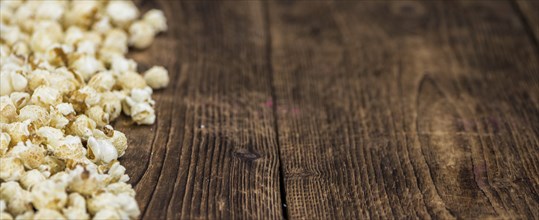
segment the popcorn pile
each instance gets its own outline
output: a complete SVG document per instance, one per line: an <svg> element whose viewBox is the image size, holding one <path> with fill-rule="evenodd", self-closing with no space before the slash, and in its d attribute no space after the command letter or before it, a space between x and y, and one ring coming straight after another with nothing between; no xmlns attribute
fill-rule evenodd
<svg viewBox="0 0 539 220"><path fill-rule="evenodd" d="M118 161L127 148L126 136L108 124L123 112L138 124L153 124L156 120L152 90L166 87L169 81L167 70L162 67L153 67L142 75L137 72L137 62L125 57L129 46L142 50L152 43L156 34L167 30L166 20L161 10L150 10L139 19L139 9L130 1L77 1L51 0L43 1L1 0L0 6L0 219L136 219L140 213L132 186L126 183L129 179L124 168Z"/></svg>

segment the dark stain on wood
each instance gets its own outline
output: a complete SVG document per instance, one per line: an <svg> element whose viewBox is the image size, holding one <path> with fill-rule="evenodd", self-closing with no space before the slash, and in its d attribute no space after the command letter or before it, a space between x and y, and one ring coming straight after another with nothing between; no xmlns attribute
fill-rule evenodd
<svg viewBox="0 0 539 220"><path fill-rule="evenodd" d="M136 190L143 219L365 219L410 218L473 219L477 218L528 219L539 218L539 49L539 3L530 0L466 1L199 1L138 0L137 4L145 11L154 8L163 9L168 19L169 31L160 35L148 50L131 52L130 56L139 62L140 72L154 65L164 65L171 74L171 86L156 93L158 121L153 126L133 126L124 116L114 126L127 134L130 147L121 161L126 167Z"/></svg>

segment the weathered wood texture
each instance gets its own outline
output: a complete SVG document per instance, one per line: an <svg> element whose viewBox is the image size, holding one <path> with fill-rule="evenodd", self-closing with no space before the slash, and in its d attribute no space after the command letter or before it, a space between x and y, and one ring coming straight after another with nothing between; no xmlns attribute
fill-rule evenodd
<svg viewBox="0 0 539 220"><path fill-rule="evenodd" d="M130 56L140 62L140 71L155 65L165 65L171 74L171 86L156 93L158 121L154 126L132 127L125 118L114 125L128 135L130 148L122 159L134 184L142 211L141 219L259 219L300 218L304 219L471 218L504 218L539 219L539 51L537 47L537 2L523 0L438 1L202 1L140 0L136 3L144 9L161 8L168 18L169 31L157 37L154 45L145 51L133 52Z"/></svg>
<svg viewBox="0 0 539 220"><path fill-rule="evenodd" d="M233 2L182 2L165 0L156 2L143 1L138 4L145 9L158 8L164 10L169 22L169 31L156 39L155 44L147 50L133 53L132 57L143 64L142 70L154 65L165 65L171 74L171 86L155 94L158 119L155 125L148 127L136 127L127 129L126 121L117 122L116 126L126 131L130 141L130 148L122 160L131 176L142 212L142 219L194 219L220 218L279 219L282 215L278 171L278 153L272 109L262 105L271 97L270 74L265 50L267 45L262 4L253 1Z"/></svg>
<svg viewBox="0 0 539 220"><path fill-rule="evenodd" d="M536 48L538 45L537 41L539 41L539 1L533 0L512 0L516 2L516 9L519 14L520 12L523 17L523 23L524 23L529 26L531 32L530 32L532 36L535 40Z"/></svg>
<svg viewBox="0 0 539 220"><path fill-rule="evenodd" d="M539 218L539 80L538 57L514 9L508 1L426 1L422 2L394 1L381 2L365 1L310 2L306 1L269 2L274 82L277 104L277 119L288 210L290 218L341 218L352 219L375 218L484 218L488 217Z"/></svg>

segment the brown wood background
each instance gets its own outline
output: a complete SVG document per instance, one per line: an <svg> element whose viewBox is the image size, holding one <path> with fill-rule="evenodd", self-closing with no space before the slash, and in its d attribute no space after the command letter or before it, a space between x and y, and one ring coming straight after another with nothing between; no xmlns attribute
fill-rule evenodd
<svg viewBox="0 0 539 220"><path fill-rule="evenodd" d="M152 8L163 9L168 19L169 31L159 36L150 49L131 53L142 71L154 65L165 65L171 74L171 86L155 93L158 118L156 125L134 127L124 118L114 125L128 135L130 148L122 159L137 193L143 219L346 219L429 218L452 219L495 218L538 219L539 212L539 1L526 0L444 1L247 1L202 1L140 0L136 2L144 11Z"/></svg>

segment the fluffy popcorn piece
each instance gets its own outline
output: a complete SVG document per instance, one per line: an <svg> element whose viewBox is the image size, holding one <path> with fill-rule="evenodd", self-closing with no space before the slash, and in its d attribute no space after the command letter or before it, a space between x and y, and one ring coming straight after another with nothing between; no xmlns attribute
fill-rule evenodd
<svg viewBox="0 0 539 220"><path fill-rule="evenodd" d="M10 95L10 93L18 91L24 91L26 88L28 84L28 80L23 76L21 71L13 71L5 70L3 67L0 73L0 95L4 96L5 95ZM4 67L7 65L5 63Z"/></svg>
<svg viewBox="0 0 539 220"><path fill-rule="evenodd" d="M120 27L125 27L131 23L133 21L139 16L139 12L137 7L135 6L133 2L129 1L110 1L106 8L106 12L107 14L111 19L114 24Z"/></svg>
<svg viewBox="0 0 539 220"><path fill-rule="evenodd" d="M126 194L115 195L111 193L102 193L92 198L88 202L88 210L93 214L97 215L96 213L100 212L104 210L108 209L112 212L115 211L119 213L122 218L135 218L141 213L134 198ZM127 216L121 216L125 214Z"/></svg>
<svg viewBox="0 0 539 220"><path fill-rule="evenodd" d="M0 134L0 156L1 156L5 155L9 148L9 144L11 140L11 138L8 133L2 132Z"/></svg>
<svg viewBox="0 0 539 220"><path fill-rule="evenodd" d="M33 169L34 170L30 170L23 174L21 178L20 179L20 183L24 189L29 190L31 190L33 186L37 184L46 180L46 178L42 173L37 170Z"/></svg>
<svg viewBox="0 0 539 220"><path fill-rule="evenodd" d="M52 107L50 109L50 121L49 126L51 126L58 129L62 129L69 123L69 119L68 119L60 112L56 109Z"/></svg>
<svg viewBox="0 0 539 220"><path fill-rule="evenodd" d="M9 213L5 212L1 211L3 212L0 212L0 219L5 220L12 220L13 218Z"/></svg>
<svg viewBox="0 0 539 220"><path fill-rule="evenodd" d="M117 182L115 183L109 184L105 189L106 192L112 193L116 195L121 194L126 194L133 197L137 194L136 193L134 189L133 189L131 185L124 182Z"/></svg>
<svg viewBox="0 0 539 220"><path fill-rule="evenodd" d="M129 44L134 47L138 49L144 49L150 46L153 42L155 34L153 27L148 23L144 21L135 21L129 28Z"/></svg>
<svg viewBox="0 0 539 220"><path fill-rule="evenodd" d="M47 51L47 50L50 46L58 43L59 39L52 31L40 30L41 31L36 31L32 34L30 44L31 49L35 51L40 52L42 53Z"/></svg>
<svg viewBox="0 0 539 220"><path fill-rule="evenodd" d="M42 182L35 184L31 190L32 200L33 206L39 210L46 209L61 210L67 202L67 195L65 191L65 186L61 184L57 184L54 180L47 180Z"/></svg>
<svg viewBox="0 0 539 220"><path fill-rule="evenodd" d="M46 176L48 176L56 174L64 170L66 166L64 162L57 158L52 156L46 156L44 160L44 163L37 169L41 172Z"/></svg>
<svg viewBox="0 0 539 220"><path fill-rule="evenodd" d="M36 10L36 15L35 15L37 19L58 20L63 16L64 10L65 5L63 1L52 1L48 0L50 1L45 1L41 2L39 10Z"/></svg>
<svg viewBox="0 0 539 220"><path fill-rule="evenodd" d="M114 74L119 75L117 76L122 76L122 74L129 72L135 72L137 68L137 65L135 61L131 59L126 59L125 57L121 56L114 56L112 59L111 68ZM124 80L128 80L126 78L122 77L120 77L120 81Z"/></svg>
<svg viewBox="0 0 539 220"><path fill-rule="evenodd" d="M29 141L24 142L26 143L20 142L15 146L8 152L7 156L19 158L22 162L25 167L29 169L37 169L44 161L46 151L42 148L36 145Z"/></svg>
<svg viewBox="0 0 539 220"><path fill-rule="evenodd" d="M101 16L101 18L92 25L92 30L97 32L103 34L112 29L112 27L110 23L110 18L107 16Z"/></svg>
<svg viewBox="0 0 539 220"><path fill-rule="evenodd" d="M151 99L152 89L147 87L143 89L135 89L131 90L131 96L126 97L123 107L124 113L131 116L133 120L138 124L154 124L156 116L155 115L155 111L153 108L154 101Z"/></svg>
<svg viewBox="0 0 539 220"><path fill-rule="evenodd" d="M99 1L73 1L71 6L70 10L66 11L64 18L64 26L72 26L77 25L85 28L91 25L92 21L95 16L95 14L98 10L99 5Z"/></svg>
<svg viewBox="0 0 539 220"><path fill-rule="evenodd" d="M96 127L96 122L89 118L88 116L84 115L78 115L75 120L68 126L67 131L68 134L79 136L82 140L87 140L92 136L92 132Z"/></svg>
<svg viewBox="0 0 539 220"><path fill-rule="evenodd" d="M0 122L7 123L8 123L14 120L17 116L17 109L12 100L7 96L4 96L0 97Z"/></svg>
<svg viewBox="0 0 539 220"><path fill-rule="evenodd" d="M82 55L76 59L70 66L75 70L82 75L85 81L87 81L95 74L100 71L106 70L105 69L101 61L97 60L94 56L88 55Z"/></svg>
<svg viewBox="0 0 539 220"><path fill-rule="evenodd" d="M124 31L120 29L113 29L106 32L103 44L103 48L105 48L109 50L117 52L122 55L126 53L128 49L127 47L128 37L125 31Z"/></svg>
<svg viewBox="0 0 539 220"><path fill-rule="evenodd" d="M56 106L56 108L62 115L66 116L72 114L76 113L75 112L72 104L68 103L61 103Z"/></svg>
<svg viewBox="0 0 539 220"><path fill-rule="evenodd" d="M116 82L112 73L108 72L101 72L95 75L89 80L88 85L89 86L95 89L96 91L101 92L109 91L112 89Z"/></svg>
<svg viewBox="0 0 539 220"><path fill-rule="evenodd" d="M58 211L50 209L44 208L46 209L41 209L35 213L34 218L35 219L50 219L61 220L65 220L66 218Z"/></svg>
<svg viewBox="0 0 539 220"><path fill-rule="evenodd" d="M25 92L14 92L10 94L10 98L13 103L17 109L20 109L25 106L29 102L30 98L30 94L29 94Z"/></svg>
<svg viewBox="0 0 539 220"><path fill-rule="evenodd" d="M51 150L54 156L60 159L64 160L81 161L85 158L86 154L86 150L83 145L79 137L75 136L68 135L68 136L61 138L54 146L52 145L49 146L49 150Z"/></svg>
<svg viewBox="0 0 539 220"><path fill-rule="evenodd" d="M65 43L69 45L74 45L78 42L83 39L84 35L84 31L78 26L70 26L66 31L65 33L64 42Z"/></svg>
<svg viewBox="0 0 539 220"><path fill-rule="evenodd" d="M145 80L148 86L149 86L153 89L158 89L166 87L168 85L169 81L168 71L163 67L159 66L155 66L145 72L144 77Z"/></svg>
<svg viewBox="0 0 539 220"><path fill-rule="evenodd" d="M6 201L6 205L7 211L14 215L18 215L28 211L32 211L32 206L30 203L31 198L29 192L21 188L18 182L8 181L10 182L5 182L0 185L0 198L5 199Z"/></svg>
<svg viewBox="0 0 539 220"><path fill-rule="evenodd" d="M129 90L137 88L140 89L144 88L147 86L145 81L143 77L139 74L135 72L127 71L129 72L125 72L118 78L121 79L117 81L117 83L122 89Z"/></svg>
<svg viewBox="0 0 539 220"><path fill-rule="evenodd" d="M152 9L150 10L144 14L143 19L146 22L151 25L155 32L162 32L167 30L167 26L166 19L163 12L160 10L156 9Z"/></svg>
<svg viewBox="0 0 539 220"><path fill-rule="evenodd" d="M110 118L108 113L104 112L103 108L101 106L97 105L96 105L87 110L86 110L85 114L88 115L89 118L96 122L97 126L102 127L109 124L109 120Z"/></svg>
<svg viewBox="0 0 539 220"><path fill-rule="evenodd" d="M19 158L11 157L3 157L2 159L1 157L0 170L0 179L4 181L15 181L19 179L24 173L25 172L23 163L22 162Z"/></svg>
<svg viewBox="0 0 539 220"><path fill-rule="evenodd" d="M48 123L50 122L50 118L49 113L46 109L40 106L34 105L28 105L24 107L19 111L18 120L21 121L25 121L27 120L38 127L44 126L49 124Z"/></svg>
<svg viewBox="0 0 539 220"><path fill-rule="evenodd" d="M121 132L113 129L110 125L106 125L108 126L103 127L103 131L96 129L93 132L94 137L97 139L106 139L110 141L116 149L118 153L119 157L123 156L127 147L127 139L124 133Z"/></svg>
<svg viewBox="0 0 539 220"><path fill-rule="evenodd" d="M64 137L64 133L59 129L47 126L45 126L40 128L36 131L36 135L37 135L45 139L46 143L50 145L56 146L58 145L60 140Z"/></svg>
<svg viewBox="0 0 539 220"><path fill-rule="evenodd" d="M103 109L103 111L109 114L110 120L111 121L112 121L117 118L120 114L122 110L122 102L125 98L125 96L123 93L114 91L116 92L109 92L101 93L102 98L99 104Z"/></svg>
<svg viewBox="0 0 539 220"><path fill-rule="evenodd" d="M91 151L93 155L96 162L100 162L109 163L114 160L118 158L118 153L116 149L109 140L103 139L98 140L91 136L88 140L88 148L92 150Z"/></svg>
<svg viewBox="0 0 539 220"><path fill-rule="evenodd" d="M108 177L106 181L110 183L119 182L126 182L130 179L129 178L125 173L126 169L118 162L114 162L108 171Z"/></svg>
<svg viewBox="0 0 539 220"><path fill-rule="evenodd" d="M104 180L105 176L99 174L95 171L86 169L78 165L75 169L69 172L69 177L72 179L69 183L68 188L70 191L79 193L83 195L89 196L106 186Z"/></svg>
<svg viewBox="0 0 539 220"><path fill-rule="evenodd" d="M64 208L63 211L64 216L68 219L77 219L84 220L91 219L89 215L86 211L86 202L84 197L77 193L71 193L68 197L68 201L67 208Z"/></svg>
<svg viewBox="0 0 539 220"><path fill-rule="evenodd" d="M26 141L28 138L30 134L29 129L30 121L23 121L21 122L15 122L7 125L6 132L7 130L7 132L11 138L10 145L14 145L21 141Z"/></svg>
<svg viewBox="0 0 539 220"><path fill-rule="evenodd" d="M37 88L36 88L33 93L31 98L30 103L41 106L47 108L52 105L53 106L57 105L57 104L61 103L62 99L60 92L56 89L51 87L45 86L41 86Z"/></svg>

